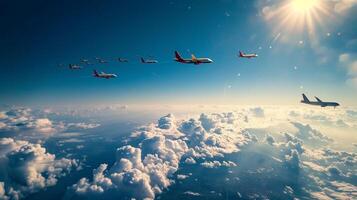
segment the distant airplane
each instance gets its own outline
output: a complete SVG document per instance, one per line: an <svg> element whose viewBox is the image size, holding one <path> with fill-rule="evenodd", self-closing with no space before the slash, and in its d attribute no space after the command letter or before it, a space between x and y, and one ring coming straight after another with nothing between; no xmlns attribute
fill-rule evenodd
<svg viewBox="0 0 357 200"><path fill-rule="evenodd" d="M96 57L95 59L100 63L102 64L107 63L109 62L101 58Z"/></svg>
<svg viewBox="0 0 357 200"><path fill-rule="evenodd" d="M312 105L320 106L322 107L326 107L330 106L335 107L340 106L340 104L336 102L324 102L317 97L315 97L317 101L311 101L307 98L305 94L302 94L303 98L303 100L301 100L301 103Z"/></svg>
<svg viewBox="0 0 357 200"><path fill-rule="evenodd" d="M128 59L123 58L119 57L118 60L120 62L128 62Z"/></svg>
<svg viewBox="0 0 357 200"><path fill-rule="evenodd" d="M93 76L99 78L104 78L106 79L115 78L118 76L115 74L108 74L103 72L99 73L95 70L94 71Z"/></svg>
<svg viewBox="0 0 357 200"><path fill-rule="evenodd" d="M90 61L87 59L80 59L80 62L87 65L91 65Z"/></svg>
<svg viewBox="0 0 357 200"><path fill-rule="evenodd" d="M192 54L191 58L190 59L186 59L182 58L178 52L176 50L175 52L175 61L182 63L190 64L194 64L196 65L204 63L213 63L213 61L209 58L197 58Z"/></svg>
<svg viewBox="0 0 357 200"><path fill-rule="evenodd" d="M256 54L245 54L241 51L239 51L239 57L246 58L254 58L259 56Z"/></svg>
<svg viewBox="0 0 357 200"><path fill-rule="evenodd" d="M153 64L158 63L158 61L153 59L144 59L142 56L141 59L141 63L148 64Z"/></svg>
<svg viewBox="0 0 357 200"><path fill-rule="evenodd" d="M74 70L82 69L83 67L80 66L75 64L69 64L69 69Z"/></svg>

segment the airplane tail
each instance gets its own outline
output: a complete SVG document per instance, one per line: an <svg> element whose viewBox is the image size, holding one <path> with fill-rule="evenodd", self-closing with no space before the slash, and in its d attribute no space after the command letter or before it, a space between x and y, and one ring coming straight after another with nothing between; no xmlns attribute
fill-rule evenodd
<svg viewBox="0 0 357 200"><path fill-rule="evenodd" d="M239 51L239 57L243 57L243 55L244 57L243 52Z"/></svg>
<svg viewBox="0 0 357 200"><path fill-rule="evenodd" d="M99 75L97 71L95 70L93 70L93 75L96 77L100 76Z"/></svg>
<svg viewBox="0 0 357 200"><path fill-rule="evenodd" d="M141 62L144 63L145 63L145 61L143 57L141 57Z"/></svg>
<svg viewBox="0 0 357 200"><path fill-rule="evenodd" d="M303 98L303 102L310 102L308 98L307 98L305 94L302 94Z"/></svg>
<svg viewBox="0 0 357 200"><path fill-rule="evenodd" d="M183 61L183 59L178 52L179 51L175 51L175 57L177 61Z"/></svg>

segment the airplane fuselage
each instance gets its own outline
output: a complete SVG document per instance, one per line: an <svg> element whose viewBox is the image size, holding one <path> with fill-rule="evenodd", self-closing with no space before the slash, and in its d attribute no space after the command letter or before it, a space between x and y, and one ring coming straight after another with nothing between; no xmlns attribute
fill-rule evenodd
<svg viewBox="0 0 357 200"><path fill-rule="evenodd" d="M93 76L99 78L104 78L106 79L115 78L118 76L115 74L108 74L103 72L99 73L95 70L94 71Z"/></svg>
<svg viewBox="0 0 357 200"><path fill-rule="evenodd" d="M82 67L78 65L70 64L69 65L69 69L73 70L77 70L82 69Z"/></svg>
<svg viewBox="0 0 357 200"><path fill-rule="evenodd" d="M142 60L142 63L147 64L154 64L159 62L156 60Z"/></svg>
<svg viewBox="0 0 357 200"><path fill-rule="evenodd" d="M115 78L118 76L114 74L107 74L101 73L97 75L95 75L95 77L100 78L110 79L111 78Z"/></svg>
<svg viewBox="0 0 357 200"><path fill-rule="evenodd" d="M175 58L175 61L182 63L190 64L194 64L197 65L203 63L213 63L213 61L212 60L208 58L204 58L190 59L179 59Z"/></svg>
<svg viewBox="0 0 357 200"><path fill-rule="evenodd" d="M128 60L124 58L118 58L118 61L121 62L128 62Z"/></svg>
<svg viewBox="0 0 357 200"><path fill-rule="evenodd" d="M326 102L310 101L308 102L303 100L302 99L301 103L308 104L308 105L312 105L324 107L335 107L339 106L339 103L335 102Z"/></svg>
<svg viewBox="0 0 357 200"><path fill-rule="evenodd" d="M188 59L182 58L178 51L175 51L175 56L174 60L177 62L188 64L195 64L195 65L207 63L213 63L213 60L209 58L197 58L192 54L191 58Z"/></svg>
<svg viewBox="0 0 357 200"><path fill-rule="evenodd" d="M259 56L256 54L243 54L245 55L241 55L238 57L247 58L254 58Z"/></svg>

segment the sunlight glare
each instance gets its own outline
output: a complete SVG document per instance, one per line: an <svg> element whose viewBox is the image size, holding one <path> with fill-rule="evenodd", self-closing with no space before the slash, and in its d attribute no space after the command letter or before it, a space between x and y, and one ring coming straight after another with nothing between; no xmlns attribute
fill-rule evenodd
<svg viewBox="0 0 357 200"><path fill-rule="evenodd" d="M316 0L292 0L291 4L292 8L295 12L297 12L301 14L305 14L316 7L318 5L318 1Z"/></svg>

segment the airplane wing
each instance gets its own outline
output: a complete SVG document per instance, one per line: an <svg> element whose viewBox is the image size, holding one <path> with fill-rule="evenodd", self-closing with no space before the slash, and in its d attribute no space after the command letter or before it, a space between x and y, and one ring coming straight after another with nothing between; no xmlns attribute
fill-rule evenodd
<svg viewBox="0 0 357 200"><path fill-rule="evenodd" d="M319 99L319 98L315 96L315 99L320 103L324 102L323 101Z"/></svg>

